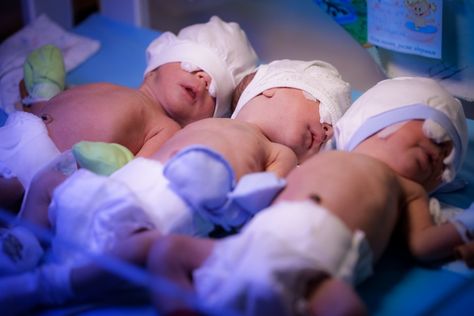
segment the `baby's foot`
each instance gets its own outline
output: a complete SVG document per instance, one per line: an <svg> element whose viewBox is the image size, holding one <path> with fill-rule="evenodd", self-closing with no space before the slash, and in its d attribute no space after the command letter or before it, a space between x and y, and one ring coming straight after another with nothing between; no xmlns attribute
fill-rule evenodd
<svg viewBox="0 0 474 316"><path fill-rule="evenodd" d="M73 145L73 154L79 166L100 175L104 175L107 176L111 174L133 159L133 154L124 146L114 143L92 142L83 141Z"/></svg>
<svg viewBox="0 0 474 316"><path fill-rule="evenodd" d="M43 250L36 237L31 232L24 228L18 226L11 229L0 229L0 275L15 274L29 270L33 268L37 265L43 254Z"/></svg>
<svg viewBox="0 0 474 316"><path fill-rule="evenodd" d="M23 68L24 72L24 84L29 95L23 99L23 103L27 105L37 102L48 100L64 90L65 84L65 68L62 54L59 48L52 45L46 45L37 49L30 53L26 60Z"/></svg>

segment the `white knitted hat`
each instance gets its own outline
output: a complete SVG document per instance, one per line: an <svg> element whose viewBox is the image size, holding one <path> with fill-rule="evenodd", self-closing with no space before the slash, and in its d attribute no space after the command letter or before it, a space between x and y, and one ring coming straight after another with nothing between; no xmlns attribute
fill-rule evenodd
<svg viewBox="0 0 474 316"><path fill-rule="evenodd" d="M350 105L350 85L342 79L338 71L330 64L319 60L311 61L285 60L278 60L265 65L259 66L254 78L245 89L242 94L232 115L234 119L240 111L250 100L264 91L271 88L284 87L300 89L308 93L320 102L320 121L330 124L336 123Z"/></svg>
<svg viewBox="0 0 474 316"><path fill-rule="evenodd" d="M439 127L444 129L449 137L453 142L454 147L453 172L459 170L466 154L468 137L466 118L461 103L433 79L418 77L398 77L398 78L383 80L367 91L356 100L340 120L335 124L334 135L337 149L350 151L366 138L391 125L413 119L430 120L434 121ZM430 123L432 129L437 127Z"/></svg>
<svg viewBox="0 0 474 316"><path fill-rule="evenodd" d="M229 114L232 94L234 89L243 77L255 69L257 62L257 56L245 34L238 24L232 22L228 23L223 21L218 17L214 16L207 23L191 25L182 29L177 36L169 32L163 33L149 45L146 52L147 58L147 67L145 71L145 75L149 72L166 63L175 62L182 62L189 63L200 68L210 75L216 87L216 107L214 113L214 117L222 117Z"/></svg>

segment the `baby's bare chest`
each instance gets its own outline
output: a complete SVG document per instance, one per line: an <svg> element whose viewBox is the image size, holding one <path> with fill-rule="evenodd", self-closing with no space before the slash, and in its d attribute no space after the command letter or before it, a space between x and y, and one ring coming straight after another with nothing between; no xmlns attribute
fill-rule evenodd
<svg viewBox="0 0 474 316"><path fill-rule="evenodd" d="M39 114L45 122L50 135L59 147L68 148L78 141L85 140L94 141L115 142L120 143L126 146L143 138L144 128L146 122L150 117L146 110L148 105L138 98L134 98L130 96L121 94L112 94L109 96L94 94L75 98L71 96L56 100L45 106Z"/></svg>

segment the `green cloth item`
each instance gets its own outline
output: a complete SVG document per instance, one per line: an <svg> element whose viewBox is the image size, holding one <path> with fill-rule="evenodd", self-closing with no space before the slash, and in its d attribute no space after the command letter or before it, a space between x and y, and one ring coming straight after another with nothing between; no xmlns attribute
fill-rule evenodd
<svg viewBox="0 0 474 316"><path fill-rule="evenodd" d="M29 95L24 102L26 104L30 104L35 102L48 100L64 90L65 86L65 67L61 50L55 46L51 45L45 45L29 53L23 67L24 75L24 83Z"/></svg>
<svg viewBox="0 0 474 316"><path fill-rule="evenodd" d="M123 166L135 157L133 153L125 147L119 144L112 143L81 141L81 142L75 144L72 149L73 154L79 166L100 175L108 176Z"/></svg>

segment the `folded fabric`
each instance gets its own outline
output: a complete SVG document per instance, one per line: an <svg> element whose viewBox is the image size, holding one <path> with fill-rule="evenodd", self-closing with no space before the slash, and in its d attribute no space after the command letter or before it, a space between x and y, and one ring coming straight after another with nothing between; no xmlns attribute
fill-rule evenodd
<svg viewBox="0 0 474 316"><path fill-rule="evenodd" d="M5 112L10 113L15 110L15 103L19 101L20 97L18 85L23 78L23 65L28 54L32 51L46 44L51 44L60 48L64 57L64 62L66 71L70 71L97 51L100 46L100 42L68 32L63 29L45 15L41 15L35 20L7 39L0 46L0 106Z"/></svg>

